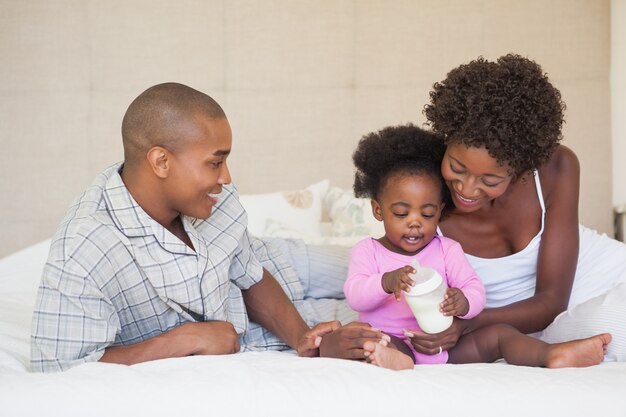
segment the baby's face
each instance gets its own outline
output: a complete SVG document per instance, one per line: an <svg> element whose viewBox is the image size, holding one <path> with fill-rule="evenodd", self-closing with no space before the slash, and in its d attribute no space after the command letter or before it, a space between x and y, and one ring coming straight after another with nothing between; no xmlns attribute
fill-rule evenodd
<svg viewBox="0 0 626 417"><path fill-rule="evenodd" d="M440 183L430 175L424 174L417 175L397 174L387 179L386 184L378 200L373 202L374 217L384 222L386 243L387 248L395 252L407 255L413 255L418 252L434 238L443 207Z"/></svg>

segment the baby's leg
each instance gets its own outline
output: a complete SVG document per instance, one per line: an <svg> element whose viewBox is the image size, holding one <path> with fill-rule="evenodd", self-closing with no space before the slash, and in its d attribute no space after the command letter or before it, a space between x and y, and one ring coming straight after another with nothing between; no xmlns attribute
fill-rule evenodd
<svg viewBox="0 0 626 417"><path fill-rule="evenodd" d="M611 340L611 336L605 333L588 338L557 344L549 344L521 333L516 329L507 325L494 325L479 329L464 336L460 339L456 346L449 350L449 363L492 362L503 357L510 364L526 366L535 366L555 368L566 367L585 367L600 363Z"/></svg>
<svg viewBox="0 0 626 417"><path fill-rule="evenodd" d="M413 358L393 347L383 346L382 344L369 341L364 343L364 350L368 361L377 366L389 369L396 370L412 369L414 366Z"/></svg>

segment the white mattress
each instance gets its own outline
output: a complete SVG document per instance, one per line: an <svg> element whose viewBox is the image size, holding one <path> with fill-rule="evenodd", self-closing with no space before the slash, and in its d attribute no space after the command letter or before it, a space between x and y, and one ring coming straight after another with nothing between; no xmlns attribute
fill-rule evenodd
<svg viewBox="0 0 626 417"><path fill-rule="evenodd" d="M100 416L131 415L167 416L182 415L307 416L339 415L380 416L395 412L423 415L496 416L626 416L626 363L605 363L591 368L553 370L512 366L504 363L463 365L424 365L410 371L394 372L363 363L321 358L300 358L292 353L245 353L223 356L200 356L162 360L131 366L96 363L82 365L63 373L45 375L28 372L30 322L35 293L48 244L43 242L0 261L0 414L8 416Z"/></svg>

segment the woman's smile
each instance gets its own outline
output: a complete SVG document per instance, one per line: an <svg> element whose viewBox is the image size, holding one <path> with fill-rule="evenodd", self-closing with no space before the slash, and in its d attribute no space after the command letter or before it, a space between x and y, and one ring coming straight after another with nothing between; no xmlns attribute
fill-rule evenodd
<svg viewBox="0 0 626 417"><path fill-rule="evenodd" d="M480 199L471 199L463 197L460 193L454 191L453 196L455 200L455 204L458 208L458 206L473 207L480 203Z"/></svg>

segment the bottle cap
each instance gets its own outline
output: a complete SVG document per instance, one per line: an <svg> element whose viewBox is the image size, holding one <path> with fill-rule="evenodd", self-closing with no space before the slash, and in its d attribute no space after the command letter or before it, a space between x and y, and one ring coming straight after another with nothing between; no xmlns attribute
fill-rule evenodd
<svg viewBox="0 0 626 417"><path fill-rule="evenodd" d="M415 259L412 263L412 267L416 270L416 274L411 274L411 278L415 281L415 285L411 288L409 292L404 292L409 296L420 296L428 293L436 289L442 282L442 277L433 269L420 267L418 262Z"/></svg>

